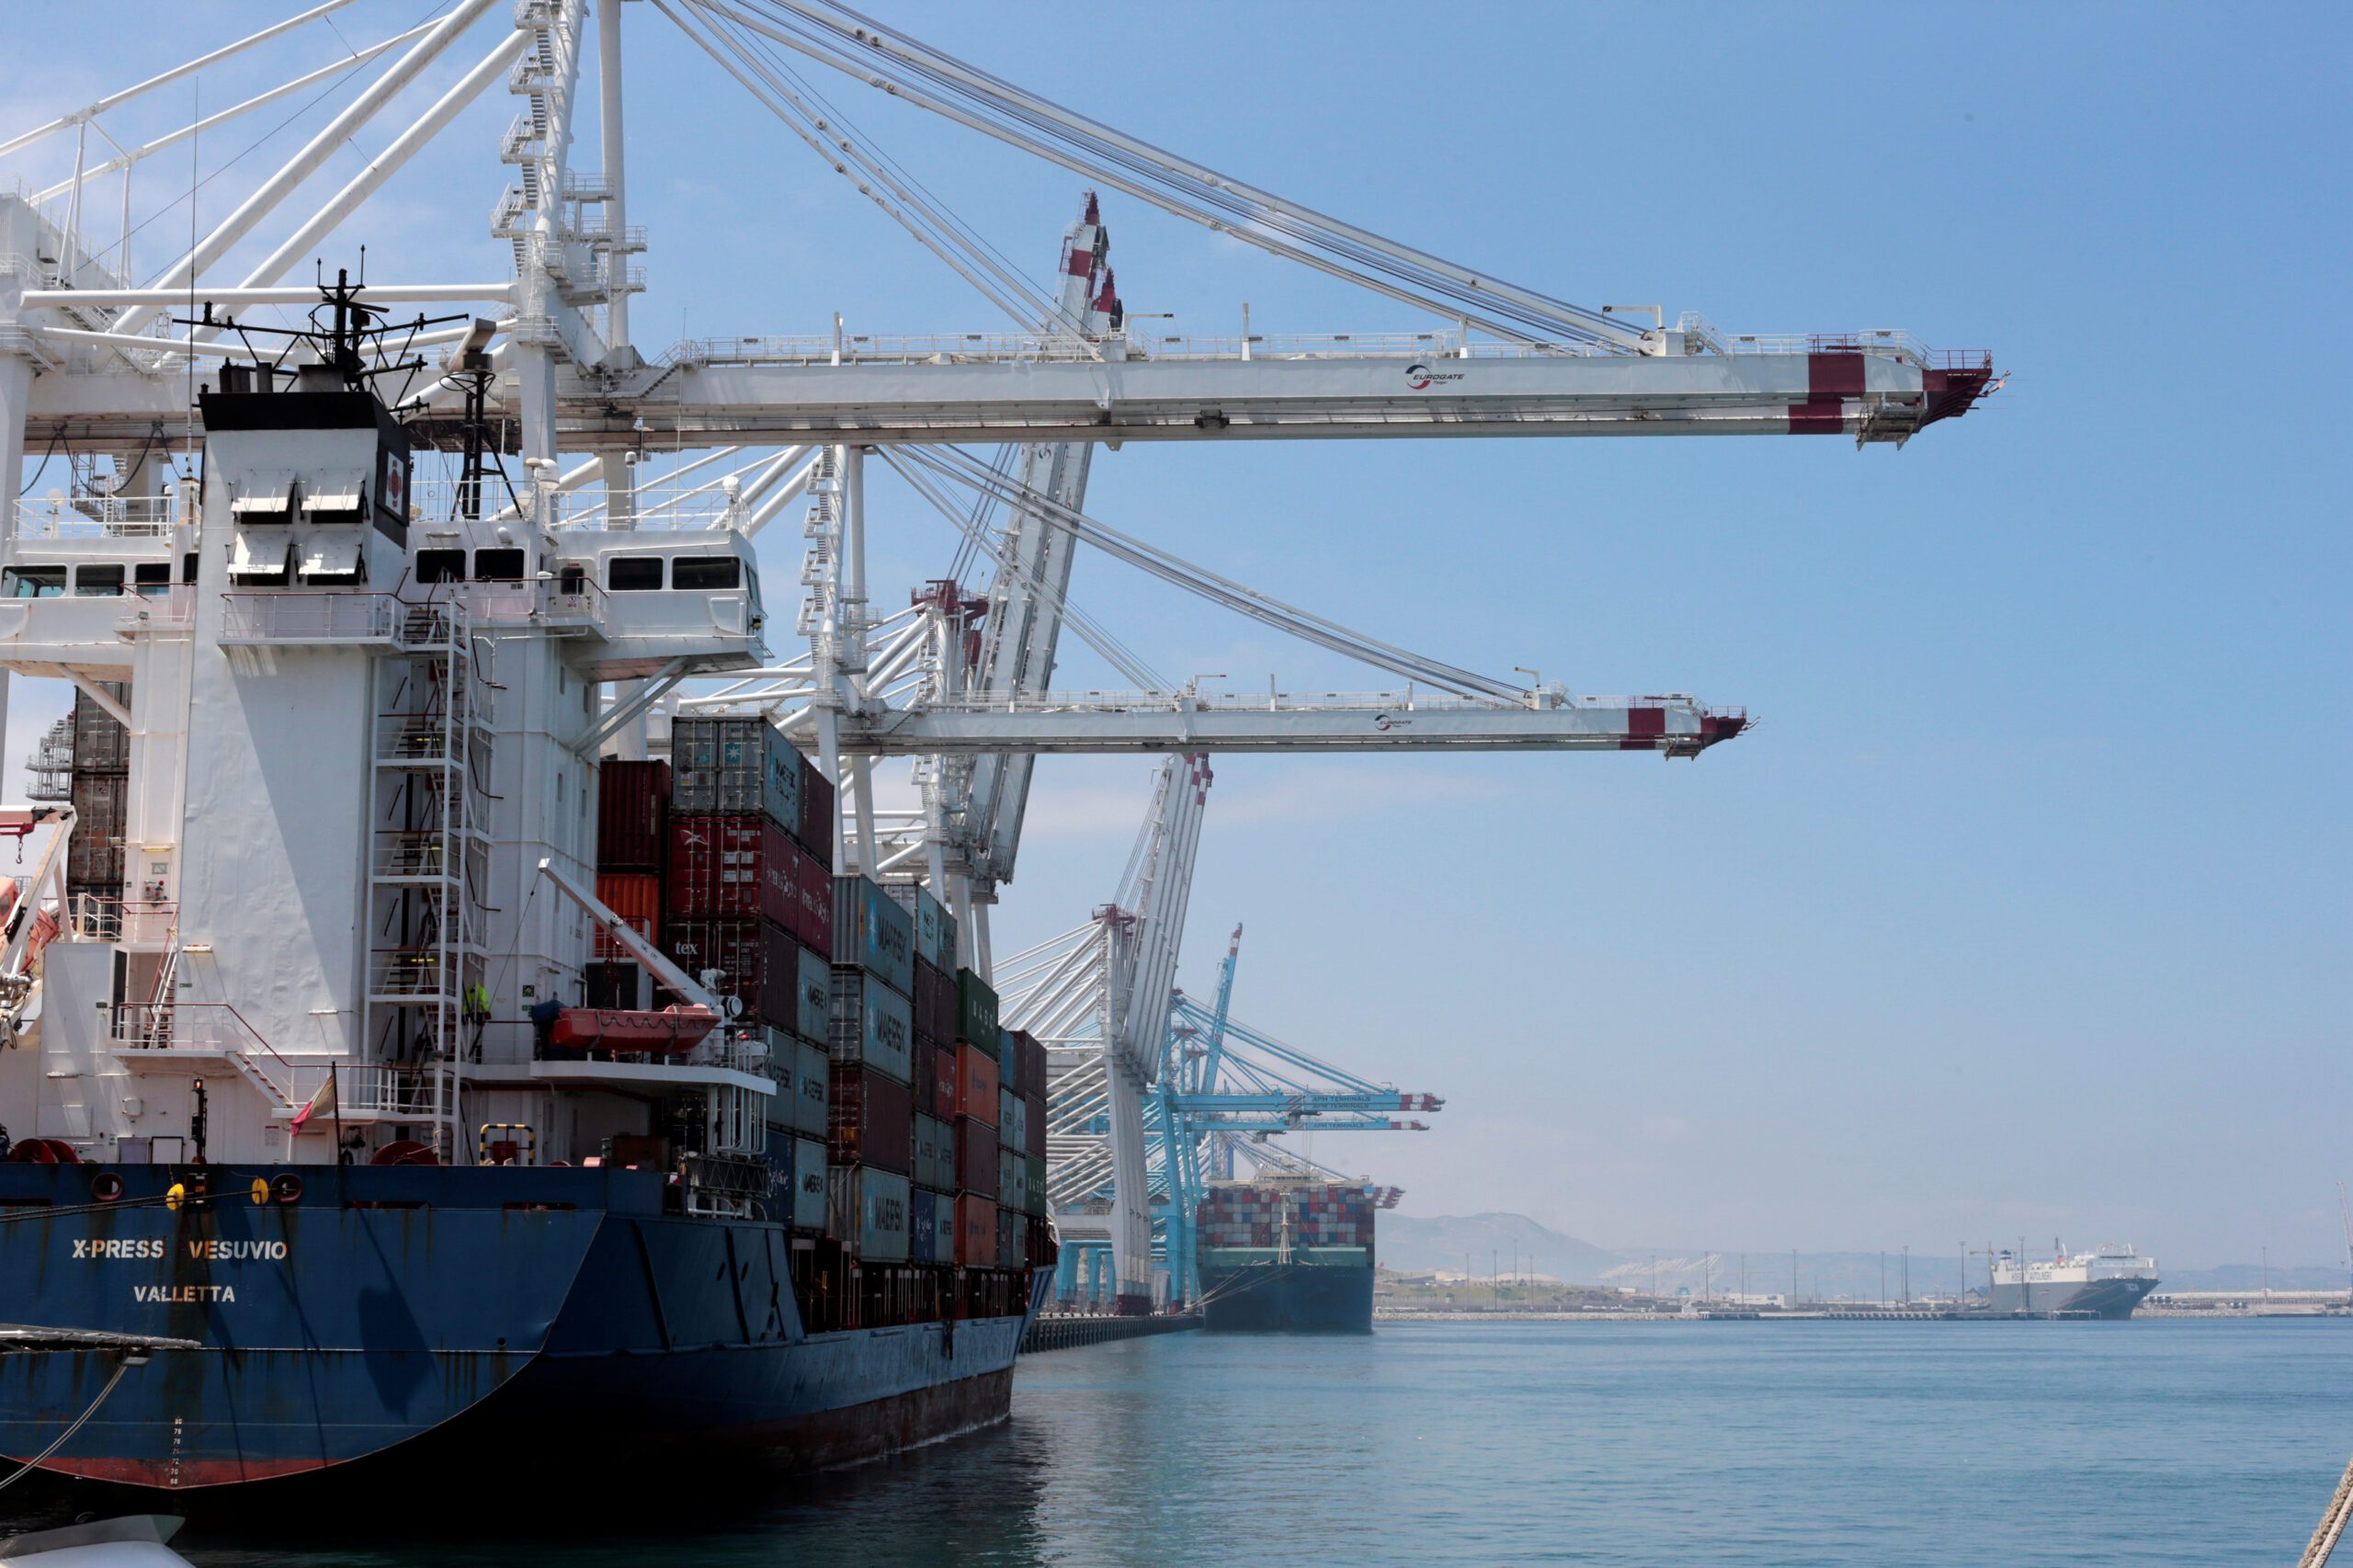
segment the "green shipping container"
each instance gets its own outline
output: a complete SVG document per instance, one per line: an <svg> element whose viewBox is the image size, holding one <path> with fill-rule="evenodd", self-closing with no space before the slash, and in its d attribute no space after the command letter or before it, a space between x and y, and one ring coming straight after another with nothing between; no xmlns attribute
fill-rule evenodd
<svg viewBox="0 0 2353 1568"><path fill-rule="evenodd" d="M995 1058L999 1051L1001 1031L998 1020L998 1000L995 993L969 970L957 971L957 1039L976 1045Z"/></svg>

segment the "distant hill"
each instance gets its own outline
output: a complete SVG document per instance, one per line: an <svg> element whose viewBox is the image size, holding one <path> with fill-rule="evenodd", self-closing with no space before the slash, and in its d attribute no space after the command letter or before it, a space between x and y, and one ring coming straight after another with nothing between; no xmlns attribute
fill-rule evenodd
<svg viewBox="0 0 2353 1568"><path fill-rule="evenodd" d="M1572 1284L1602 1287L1622 1286L1662 1292L1723 1293L1745 1287L1751 1293L1789 1292L1793 1261L1789 1253L1707 1252L1691 1249L1608 1249L1554 1231L1522 1214L1488 1211L1475 1215L1427 1217L1385 1213L1379 1220L1378 1254L1385 1267L1411 1272L1466 1269L1474 1275L1511 1267L1516 1245L1520 1267ZM1879 1299L1882 1289L1881 1253L1801 1254L1794 1259L1799 1294L1807 1299ZM2265 1280L2261 1266L2237 1264L2198 1269L2166 1267L2159 1259L2164 1286L2181 1290L2258 1290ZM1949 1293L1960 1279L1962 1261L1957 1255L1914 1254L1909 1265L1912 1293ZM2343 1267L2274 1266L2268 1276L2273 1290L2342 1290L2348 1282ZM1884 1259L1884 1290L1891 1298L1903 1292L1904 1265L1901 1253L1889 1253ZM1982 1291L1985 1282L1985 1260L1974 1256L1969 1263L1969 1284Z"/></svg>

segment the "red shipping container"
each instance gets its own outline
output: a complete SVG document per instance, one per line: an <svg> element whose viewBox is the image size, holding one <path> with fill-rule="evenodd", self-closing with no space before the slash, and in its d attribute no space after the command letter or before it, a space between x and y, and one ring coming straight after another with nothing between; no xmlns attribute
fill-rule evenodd
<svg viewBox="0 0 2353 1568"><path fill-rule="evenodd" d="M1027 1097L1025 1146L1023 1152L1029 1158L1041 1160L1047 1157L1046 1135L1048 1117L1047 1104L1043 1094L1034 1094Z"/></svg>
<svg viewBox="0 0 2353 1568"><path fill-rule="evenodd" d="M959 1197L955 1201L955 1262L961 1267L995 1267L997 1239L996 1206L991 1199L971 1195Z"/></svg>
<svg viewBox="0 0 2353 1568"><path fill-rule="evenodd" d="M720 992L737 997L745 1016L790 1031L796 1026L800 962L791 937L781 928L758 919L690 920L669 916L664 924L665 949L689 975L699 977L702 970L715 968L724 971ZM657 994L656 1005L666 1005L673 998Z"/></svg>
<svg viewBox="0 0 2353 1568"><path fill-rule="evenodd" d="M936 1115L934 1091L936 1079L931 1060L935 1052L934 1047L919 1039L913 1042L910 1052L911 1063L909 1076L913 1107L916 1113L928 1116Z"/></svg>
<svg viewBox="0 0 2353 1568"><path fill-rule="evenodd" d="M759 816L689 816L673 818L666 877L667 915L686 918L760 917L790 930L796 911L790 856L798 855L781 828Z"/></svg>
<svg viewBox="0 0 2353 1568"><path fill-rule="evenodd" d="M959 1113L959 1050L951 1044L942 1044L933 1051L929 1069L933 1076L931 1113L944 1121L952 1120Z"/></svg>
<svg viewBox="0 0 2353 1568"><path fill-rule="evenodd" d="M660 874L666 847L671 773L667 761L627 761L608 758L598 766L598 830L597 864L599 871L630 871Z"/></svg>
<svg viewBox="0 0 2353 1568"><path fill-rule="evenodd" d="M828 1137L831 1160L835 1165L863 1165L902 1176L910 1174L913 1150L913 1112L909 1087L858 1063L834 1062L831 1066L828 1106Z"/></svg>
<svg viewBox="0 0 2353 1568"><path fill-rule="evenodd" d="M821 955L830 955L833 949L834 878L827 857L789 845L792 909L785 923L802 945Z"/></svg>
<svg viewBox="0 0 2353 1568"><path fill-rule="evenodd" d="M835 785L824 777L814 762L804 756L801 778L801 816L798 839L824 865L828 884L827 896L830 901L830 881L835 871L832 863L838 809ZM830 952L830 943L819 946L821 951Z"/></svg>
<svg viewBox="0 0 2353 1568"><path fill-rule="evenodd" d="M956 1052L958 1059L956 1115L972 1119L995 1128L998 1114L998 1071L995 1057L968 1043L960 1043Z"/></svg>
<svg viewBox="0 0 2353 1568"><path fill-rule="evenodd" d="M659 874L599 870L597 877L597 896L642 937L659 947L664 885ZM634 956L598 924L593 933L594 957L596 960L634 960Z"/></svg>
<svg viewBox="0 0 2353 1568"><path fill-rule="evenodd" d="M997 1195L998 1154L997 1136L995 1128L965 1116L956 1120L958 1190L995 1199Z"/></svg>

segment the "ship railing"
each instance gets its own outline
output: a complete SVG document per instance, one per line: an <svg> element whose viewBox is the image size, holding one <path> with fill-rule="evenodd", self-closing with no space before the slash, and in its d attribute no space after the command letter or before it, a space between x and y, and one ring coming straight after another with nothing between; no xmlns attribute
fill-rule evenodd
<svg viewBox="0 0 2353 1568"><path fill-rule="evenodd" d="M119 942L153 945L169 943L177 929L176 901L131 900L85 893L74 895L68 902L66 926L73 940Z"/></svg>
<svg viewBox="0 0 2353 1568"><path fill-rule="evenodd" d="M117 628L123 632L150 628L188 626L193 622L197 591L193 584L147 585L125 591L120 597Z"/></svg>
<svg viewBox="0 0 2353 1568"><path fill-rule="evenodd" d="M381 593L270 592L231 592L223 595L223 643L256 643L379 645L397 643L404 606L392 595Z"/></svg>
<svg viewBox="0 0 2353 1568"><path fill-rule="evenodd" d="M530 579L475 580L432 585L422 589L426 596L462 605L472 623L504 627L538 625L558 630L601 630L607 618L607 597L603 589L586 579L549 574Z"/></svg>
<svg viewBox="0 0 2353 1568"><path fill-rule="evenodd" d="M167 539L183 517L177 495L131 496L71 495L54 491L43 495L24 497L15 502L17 538L28 540L116 539Z"/></svg>

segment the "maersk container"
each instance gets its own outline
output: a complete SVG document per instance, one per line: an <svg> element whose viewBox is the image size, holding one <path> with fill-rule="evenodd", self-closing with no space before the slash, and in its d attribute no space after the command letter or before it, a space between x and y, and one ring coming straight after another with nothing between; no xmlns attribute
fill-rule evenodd
<svg viewBox="0 0 2353 1568"><path fill-rule="evenodd" d="M910 916L878 886L863 876L847 875L835 878L832 957L836 965L855 966L877 976L904 997L911 993L913 981L913 924Z"/></svg>
<svg viewBox="0 0 2353 1568"><path fill-rule="evenodd" d="M967 1193L957 1197L954 1207L956 1217L953 1262L965 1267L992 1267L996 1266L998 1232L995 1203L987 1197Z"/></svg>
<svg viewBox="0 0 2353 1568"><path fill-rule="evenodd" d="M1025 1267L1028 1251L1028 1216L1009 1210L1000 1203L997 1214L998 1244L996 1267L1006 1269L1017 1269Z"/></svg>
<svg viewBox="0 0 2353 1568"><path fill-rule="evenodd" d="M795 1231L822 1232L827 1227L829 1199L828 1167L824 1142L802 1137L793 1142L794 1185L789 1222Z"/></svg>
<svg viewBox="0 0 2353 1568"><path fill-rule="evenodd" d="M1011 1149L1022 1148L1019 1122L1021 1102L1006 1089L1000 1087L997 1123L1000 1145Z"/></svg>
<svg viewBox="0 0 2353 1568"><path fill-rule="evenodd" d="M913 1151L913 1125L907 1086L866 1066L835 1061L829 1073L828 1142L831 1159L837 1165L874 1167L905 1176L909 1173Z"/></svg>
<svg viewBox="0 0 2353 1568"><path fill-rule="evenodd" d="M997 1196L998 1152L995 1128L969 1118L961 1118L956 1122L957 1168L955 1186L959 1191L995 1199Z"/></svg>
<svg viewBox="0 0 2353 1568"><path fill-rule="evenodd" d="M798 914L793 864L803 853L777 824L753 816L675 816L672 822L665 881L667 914L676 917L760 917L790 931Z"/></svg>
<svg viewBox="0 0 2353 1568"><path fill-rule="evenodd" d="M994 1060L998 1052L1001 1032L998 1021L998 999L995 993L969 969L957 971L957 1039L982 1048Z"/></svg>
<svg viewBox="0 0 2353 1568"><path fill-rule="evenodd" d="M598 767L598 827L597 866L599 873L613 871L660 874L666 851L671 771L668 762L606 759Z"/></svg>
<svg viewBox="0 0 2353 1568"><path fill-rule="evenodd" d="M931 1103L933 1114L946 1123L951 1123L960 1111L958 1087L960 1049L951 1043L942 1042L937 1045L931 1054L929 1067L932 1077Z"/></svg>
<svg viewBox="0 0 2353 1568"><path fill-rule="evenodd" d="M998 1087L995 1059L968 1043L960 1045L956 1052L958 1082L954 1085L956 1115L995 1126L998 1111Z"/></svg>
<svg viewBox="0 0 2353 1568"><path fill-rule="evenodd" d="M863 1262L907 1262L910 1238L911 1186L904 1175L869 1167L834 1167L829 1174L829 1229Z"/></svg>
<svg viewBox="0 0 2353 1568"><path fill-rule="evenodd" d="M1040 1155L1024 1157L1027 1173L1028 1212L1035 1216L1042 1216L1047 1210L1047 1175L1045 1159Z"/></svg>
<svg viewBox="0 0 2353 1568"><path fill-rule="evenodd" d="M837 965L832 970L832 990L828 1046L836 1063L863 1063L907 1085L912 1074L912 1023L909 1002L873 973Z"/></svg>
<svg viewBox="0 0 2353 1568"><path fill-rule="evenodd" d="M955 926L952 918L926 888L904 883L890 885L887 890L895 903L910 916L913 931L913 954L916 960L950 971L955 968Z"/></svg>
<svg viewBox="0 0 2353 1568"><path fill-rule="evenodd" d="M1026 1157L1001 1146L996 1151L998 1172L996 1196L1001 1210L1026 1210L1027 1168Z"/></svg>
<svg viewBox="0 0 2353 1568"><path fill-rule="evenodd" d="M937 1242L936 1202L933 1193L919 1185L910 1190L908 1262L925 1266L932 1262Z"/></svg>
<svg viewBox="0 0 2353 1568"><path fill-rule="evenodd" d="M797 832L801 824L802 758L781 731L764 719L675 719L671 726L672 809L674 814L763 815L788 831Z"/></svg>
<svg viewBox="0 0 2353 1568"><path fill-rule="evenodd" d="M829 851L812 852L804 849L790 860L794 912L784 923L799 941L830 961L833 949L834 878Z"/></svg>
<svg viewBox="0 0 2353 1568"><path fill-rule="evenodd" d="M998 1035L997 1059L1000 1088L1017 1094L1021 1088L1020 1078L1021 1062L1017 1038L1012 1031L1000 1028Z"/></svg>
<svg viewBox="0 0 2353 1568"><path fill-rule="evenodd" d="M910 1176L919 1186L938 1187L938 1164L942 1129L937 1119L919 1109L913 1116L913 1148Z"/></svg>
<svg viewBox="0 0 2353 1568"><path fill-rule="evenodd" d="M825 1041L830 1039L832 978L830 962L823 953L796 943L797 987L794 1002L794 1031L806 1040Z"/></svg>
<svg viewBox="0 0 2353 1568"><path fill-rule="evenodd" d="M822 1138L828 1133L830 1088L830 1055L824 1047L796 1038L787 1044L794 1062L792 1125L808 1136Z"/></svg>

